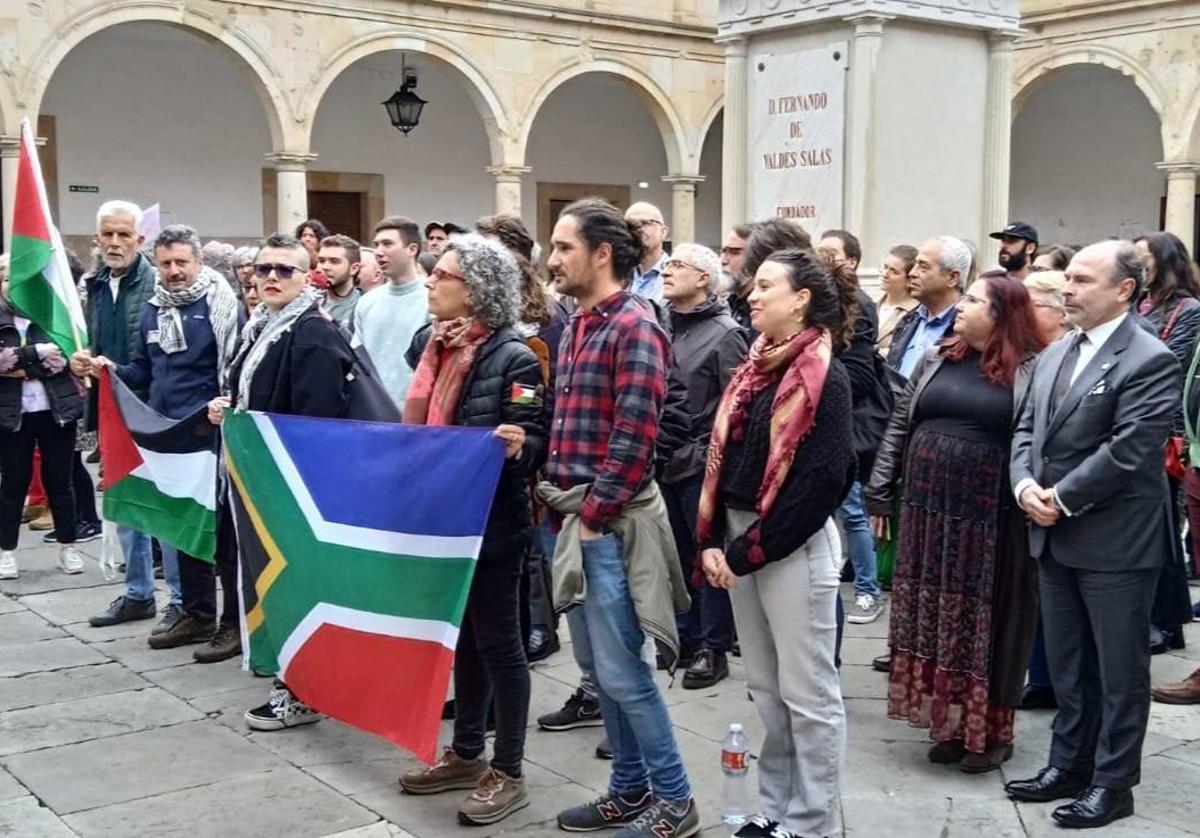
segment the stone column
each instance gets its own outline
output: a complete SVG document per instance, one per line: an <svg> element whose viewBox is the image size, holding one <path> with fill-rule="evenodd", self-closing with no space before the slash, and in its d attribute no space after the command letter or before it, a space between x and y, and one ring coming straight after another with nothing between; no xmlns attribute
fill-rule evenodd
<svg viewBox="0 0 1200 838"><path fill-rule="evenodd" d="M667 175L662 177L662 181L670 185L672 192L672 212L669 224L671 241L676 243L685 242L695 242L695 206L696 186L706 179L701 175Z"/></svg>
<svg viewBox="0 0 1200 838"><path fill-rule="evenodd" d="M0 136L0 193L2 193L2 216L4 252L9 252L11 243L13 214L17 176L19 163L19 136Z"/></svg>
<svg viewBox="0 0 1200 838"><path fill-rule="evenodd" d="M725 97L723 114L722 167L721 236L733 226L755 220L746 218L748 103L747 41L743 36L723 41L725 52Z"/></svg>
<svg viewBox="0 0 1200 838"><path fill-rule="evenodd" d="M1167 183L1164 229L1178 236L1187 246L1190 252L1195 256L1195 201L1197 190L1197 174L1200 169L1200 163L1193 161L1175 161L1155 164L1157 168L1166 173Z"/></svg>
<svg viewBox="0 0 1200 838"><path fill-rule="evenodd" d="M529 174L532 170L530 166L512 165L486 166L486 171L494 176L496 182L495 201L495 212L512 214L521 217L522 183L523 176Z"/></svg>
<svg viewBox="0 0 1200 838"><path fill-rule="evenodd" d="M853 27L853 34L849 49L847 92L845 177L843 187L844 227L863 240L868 239L867 216L870 162L873 151L873 136L878 58L883 39L884 24L891 16L868 13L845 18Z"/></svg>
<svg viewBox="0 0 1200 838"><path fill-rule="evenodd" d="M1013 57L1014 43L1020 32L1002 31L989 32L989 52L988 77L985 104L985 140L983 166L984 180L982 191L982 227L976 234L975 244L981 257L990 233L1003 229L1009 221L1008 214L1010 183ZM980 261L980 268L984 269L990 265Z"/></svg>
<svg viewBox="0 0 1200 838"><path fill-rule="evenodd" d="M279 231L290 232L309 217L307 201L307 171L311 163L317 159L316 153L276 152L266 155L266 160L276 168L276 226Z"/></svg>

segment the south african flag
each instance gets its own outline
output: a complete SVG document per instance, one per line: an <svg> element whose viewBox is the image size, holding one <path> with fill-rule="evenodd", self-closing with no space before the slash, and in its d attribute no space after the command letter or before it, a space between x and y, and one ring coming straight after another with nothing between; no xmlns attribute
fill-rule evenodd
<svg viewBox="0 0 1200 838"><path fill-rule="evenodd" d="M276 671L301 700L320 711L391 740L431 763L435 757L440 716L463 612L503 458L504 444L487 429L443 428L240 412L226 415L223 432L241 552L245 655L249 666Z"/></svg>

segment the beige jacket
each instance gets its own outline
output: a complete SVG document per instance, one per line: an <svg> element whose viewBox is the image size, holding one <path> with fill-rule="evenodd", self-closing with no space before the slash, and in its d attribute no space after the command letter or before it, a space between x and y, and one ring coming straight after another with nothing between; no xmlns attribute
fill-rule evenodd
<svg viewBox="0 0 1200 838"><path fill-rule="evenodd" d="M611 531L621 538L629 587L641 629L669 650L670 669L674 669L679 652L679 642L675 616L690 609L690 598L680 564L664 501L657 484L652 481L610 523ZM555 610L560 613L584 602L587 594L580 537L580 511L589 485L583 484L564 490L544 481L537 485L538 498L563 517L553 559L553 599Z"/></svg>

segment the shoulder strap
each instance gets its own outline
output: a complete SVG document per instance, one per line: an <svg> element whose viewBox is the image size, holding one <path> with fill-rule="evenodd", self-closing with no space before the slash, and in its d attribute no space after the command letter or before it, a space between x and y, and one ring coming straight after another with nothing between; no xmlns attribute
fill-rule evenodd
<svg viewBox="0 0 1200 838"><path fill-rule="evenodd" d="M1193 425L1193 420L1189 408L1190 394L1195 375L1200 364L1200 344L1199 342L1193 352L1187 375L1184 381L1182 402L1185 434L1190 444L1198 443L1196 431ZM1193 464L1200 465L1200 461L1192 460Z"/></svg>
<svg viewBox="0 0 1200 838"><path fill-rule="evenodd" d="M1174 327L1175 323L1182 308L1186 302L1186 297L1177 303L1164 326L1160 335L1161 340L1166 341L1169 337Z"/></svg>

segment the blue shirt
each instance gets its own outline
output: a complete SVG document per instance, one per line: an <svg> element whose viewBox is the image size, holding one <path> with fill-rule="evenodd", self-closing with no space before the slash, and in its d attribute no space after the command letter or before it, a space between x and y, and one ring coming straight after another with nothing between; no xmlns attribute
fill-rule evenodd
<svg viewBox="0 0 1200 838"><path fill-rule="evenodd" d="M910 377L917 364L927 351L944 337L957 312L957 306L952 304L936 316L930 316L928 308L922 303L917 310L919 321L916 329L901 358L899 372L906 378Z"/></svg>
<svg viewBox="0 0 1200 838"><path fill-rule="evenodd" d="M639 265L634 267L632 278L629 289L633 294L659 303L663 302L662 270L668 258L665 251L656 262L643 273Z"/></svg>
<svg viewBox="0 0 1200 838"><path fill-rule="evenodd" d="M148 405L163 416L172 419L183 419L220 394L217 371L218 357L216 340L208 316L208 304L205 297L179 309L187 346L186 350L171 354L164 353L158 343L158 308L148 303L143 307L137 340L131 349L131 360L129 364L117 367L116 373L132 389L149 391Z"/></svg>

